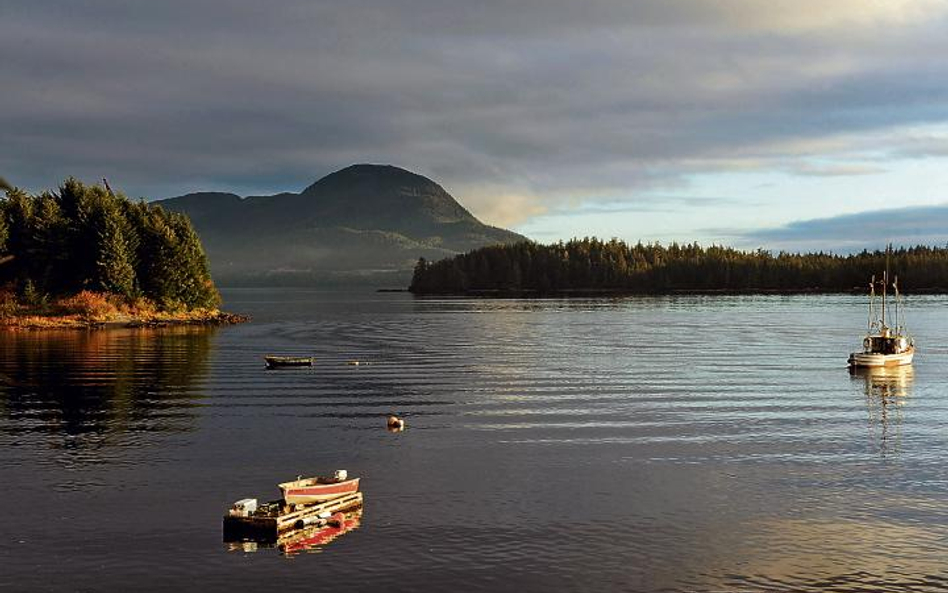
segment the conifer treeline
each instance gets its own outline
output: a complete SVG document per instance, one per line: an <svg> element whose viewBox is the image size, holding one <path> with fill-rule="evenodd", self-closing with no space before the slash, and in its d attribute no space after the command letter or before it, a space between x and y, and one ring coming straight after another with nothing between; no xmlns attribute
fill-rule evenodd
<svg viewBox="0 0 948 593"><path fill-rule="evenodd" d="M142 202L134 202L101 186L87 186L71 177L57 191L31 195L19 189L6 187L6 199L0 200L0 253L4 262L0 265L0 282L29 297L36 295L61 296L89 290L115 294L129 299L148 298L163 309L213 308L219 304L219 295L210 277L207 260L202 245L188 218Z"/></svg>
<svg viewBox="0 0 948 593"><path fill-rule="evenodd" d="M719 246L639 244L631 246L616 239L606 242L591 237L546 245L530 242L486 247L433 263L421 259L416 266L410 290L415 293L518 292L556 293L561 291L608 290L635 293L665 293L677 291L847 291L868 285L869 278L885 269L887 255L882 251L864 252L848 255L817 253L798 254L760 250L747 252ZM899 277L900 286L908 290L948 289L948 248L919 246L894 250L889 257L889 269Z"/></svg>

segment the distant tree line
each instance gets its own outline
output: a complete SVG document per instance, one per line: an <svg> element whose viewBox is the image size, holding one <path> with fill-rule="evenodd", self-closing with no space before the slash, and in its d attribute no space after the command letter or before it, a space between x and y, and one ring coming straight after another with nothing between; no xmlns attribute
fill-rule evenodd
<svg viewBox="0 0 948 593"><path fill-rule="evenodd" d="M207 259L198 236L186 216L125 197L99 185L88 186L70 177L56 191L31 195L0 180L0 188L7 196L0 203L0 282L26 301L53 296L70 295L86 290L107 293L130 299L148 298L162 309L214 308L219 304L219 295L210 277Z"/></svg>
<svg viewBox="0 0 948 593"><path fill-rule="evenodd" d="M486 247L434 263L420 258L415 268L410 290L415 293L527 292L550 293L569 291L610 291L636 293L666 293L678 291L845 291L868 286L870 277L885 270L887 254L883 251L868 251L847 255L828 253L774 253L765 250L745 251L719 246L702 247L697 244L629 244L615 239L606 242L593 237L546 245L530 242ZM889 256L889 269L899 277L900 287L917 290L948 289L948 247L916 247L895 249Z"/></svg>

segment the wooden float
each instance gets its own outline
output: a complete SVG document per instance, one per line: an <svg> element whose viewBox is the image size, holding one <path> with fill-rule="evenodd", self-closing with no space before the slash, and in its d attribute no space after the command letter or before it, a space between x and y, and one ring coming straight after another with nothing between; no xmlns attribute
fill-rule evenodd
<svg viewBox="0 0 948 593"><path fill-rule="evenodd" d="M290 531L318 521L322 515L362 508L363 498L362 492L355 492L328 501L300 507L287 505L281 500L264 504L254 511L242 516L237 514L229 513L223 517L224 540L229 542L247 539L276 543L282 535Z"/></svg>
<svg viewBox="0 0 948 593"><path fill-rule="evenodd" d="M360 526L363 509L359 508L344 514L338 513L334 515L335 520L312 528L306 528L289 531L282 535L276 543L277 547L286 555L290 556L315 549L327 545L337 538L348 532L356 529Z"/></svg>

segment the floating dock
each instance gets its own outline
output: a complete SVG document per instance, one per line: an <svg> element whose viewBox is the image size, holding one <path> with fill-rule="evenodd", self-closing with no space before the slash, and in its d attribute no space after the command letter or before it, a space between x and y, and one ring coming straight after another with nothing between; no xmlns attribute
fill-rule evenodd
<svg viewBox="0 0 948 593"><path fill-rule="evenodd" d="M265 542L277 542L282 535L288 532L319 521L319 516L361 508L363 501L362 492L357 492L324 502L295 508L286 506L282 500L265 504L261 508L246 516L228 515L223 516L223 533L225 541L236 541L247 539Z"/></svg>

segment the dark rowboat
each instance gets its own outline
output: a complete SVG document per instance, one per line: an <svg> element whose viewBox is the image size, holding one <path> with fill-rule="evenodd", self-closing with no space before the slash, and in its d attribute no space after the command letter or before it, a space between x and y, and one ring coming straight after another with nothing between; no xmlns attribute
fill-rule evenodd
<svg viewBox="0 0 948 593"><path fill-rule="evenodd" d="M278 356L269 355L264 357L267 368L293 367L308 366L312 366L313 362L313 357L300 357Z"/></svg>

